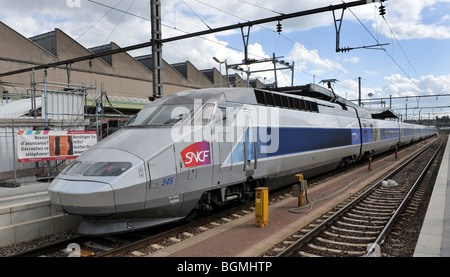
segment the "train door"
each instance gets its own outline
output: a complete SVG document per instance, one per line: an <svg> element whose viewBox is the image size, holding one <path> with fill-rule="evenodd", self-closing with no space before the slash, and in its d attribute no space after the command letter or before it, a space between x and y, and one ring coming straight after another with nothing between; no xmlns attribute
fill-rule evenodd
<svg viewBox="0 0 450 277"><path fill-rule="evenodd" d="M219 186L233 181L233 176L231 173L233 165L232 155L232 151L234 143L233 135L230 122L227 118L226 108L217 108L212 128L213 128L212 133L214 136L212 146L212 155L214 163L213 176L212 185L216 185Z"/></svg>
<svg viewBox="0 0 450 277"><path fill-rule="evenodd" d="M232 161L231 157L232 145L232 133L230 127L229 121L227 121L227 116L225 108L218 108L217 110L215 122L214 126L215 130L218 154L219 164L219 170L218 168L219 173L224 173L232 171Z"/></svg>
<svg viewBox="0 0 450 277"><path fill-rule="evenodd" d="M155 217L174 217L178 212L183 202L183 196L181 186L178 182L179 181L177 177L178 169L176 163L175 150L174 146L171 146L152 159L147 163L150 174L150 182L146 196L146 201L145 206L147 213Z"/></svg>
<svg viewBox="0 0 450 277"><path fill-rule="evenodd" d="M253 120L251 111L244 111L243 134L244 161L243 165L243 169L247 176L252 176L257 166L257 128Z"/></svg>

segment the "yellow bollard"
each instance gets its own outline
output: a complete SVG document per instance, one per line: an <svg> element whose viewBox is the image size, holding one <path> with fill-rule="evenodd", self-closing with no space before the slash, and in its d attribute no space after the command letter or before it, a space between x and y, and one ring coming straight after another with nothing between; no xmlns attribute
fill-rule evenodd
<svg viewBox="0 0 450 277"><path fill-rule="evenodd" d="M299 201L298 207L303 207L304 205L304 198L305 200L304 193L305 193L307 184L303 174L296 174L295 177L296 181L300 184L298 185L294 185L295 188L293 192L294 192L293 195L294 197L298 197Z"/></svg>
<svg viewBox="0 0 450 277"><path fill-rule="evenodd" d="M255 223L257 227L263 227L267 225L268 223L268 187L260 187L255 189Z"/></svg>

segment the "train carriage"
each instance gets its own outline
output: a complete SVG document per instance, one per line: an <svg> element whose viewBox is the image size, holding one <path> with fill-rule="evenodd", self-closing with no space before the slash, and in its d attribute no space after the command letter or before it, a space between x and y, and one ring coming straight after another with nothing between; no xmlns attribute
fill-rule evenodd
<svg viewBox="0 0 450 277"><path fill-rule="evenodd" d="M294 182L293 175L300 172L308 177L350 164L365 157L392 149L398 144L405 144L435 133L435 129L376 119L366 109L353 105L292 94L246 88L234 89L227 88L184 91L160 99L148 105L125 127L101 142L82 155L53 181L49 188L50 198L53 208L59 211L84 216L79 229L79 233L95 235L124 232L168 223L184 219L194 211L211 209L232 201L244 201L251 198L255 187L265 185L271 189Z"/></svg>

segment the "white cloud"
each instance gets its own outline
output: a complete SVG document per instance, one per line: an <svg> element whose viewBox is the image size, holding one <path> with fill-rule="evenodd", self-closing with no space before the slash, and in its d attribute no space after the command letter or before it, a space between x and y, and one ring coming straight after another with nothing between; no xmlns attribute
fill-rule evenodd
<svg viewBox="0 0 450 277"><path fill-rule="evenodd" d="M317 49L310 50L300 43L296 43L289 54L287 55L286 59L295 61L296 68L302 71L311 72L315 72L312 74L320 75L328 71L332 71L336 70L346 74L349 72L340 64L325 58L320 57Z"/></svg>
<svg viewBox="0 0 450 277"><path fill-rule="evenodd" d="M421 1L399 0L391 1L386 4L387 10L386 19L397 38L398 39L422 39L426 38L441 39L450 39L450 27L448 24L447 15L439 18L432 14L425 19L425 11L433 12L437 10L433 8L433 5L445 3L450 3L450 0L427 0ZM391 36L390 30L384 27L383 31L387 37Z"/></svg>
<svg viewBox="0 0 450 277"><path fill-rule="evenodd" d="M359 63L360 60L359 57L355 56L351 57L349 57L344 59L343 61L345 62L354 63L354 64Z"/></svg>
<svg viewBox="0 0 450 277"><path fill-rule="evenodd" d="M446 96L438 96L447 94L450 89L450 74L438 76L430 75L425 76L415 79L410 79L397 74L384 77L382 86L376 87L371 87L363 80L361 99L369 99L368 93L372 93L372 98L384 98L386 107L389 107L389 98L391 95L394 99L392 103L394 111L405 113L401 110L405 108L405 103L407 103L409 108L422 107L421 113L432 113L434 115L438 113L444 113L448 110L441 110L438 106L450 106L450 97ZM358 80L347 79L335 84L334 90L339 95L350 100L358 99ZM382 105L378 102L367 106L370 108L378 108ZM433 96L420 99L414 96L427 96L425 95ZM403 98L395 101L395 97L408 97L408 99ZM415 112L417 116L420 109L416 109ZM413 116L413 112L410 112L409 116ZM433 110L429 107L435 107Z"/></svg>
<svg viewBox="0 0 450 277"><path fill-rule="evenodd" d="M365 73L367 75L375 76L375 75L379 74L377 71L373 70L366 70Z"/></svg>
<svg viewBox="0 0 450 277"><path fill-rule="evenodd" d="M398 74L393 74L395 75L388 76L384 78L385 87L384 85L385 94L390 94L394 96L421 95L432 95L445 94L449 92L450 86L450 74L446 75L436 76L431 75L423 76L417 79L412 78L412 79L405 78Z"/></svg>
<svg viewBox="0 0 450 277"><path fill-rule="evenodd" d="M59 28L75 39L81 36L79 42L88 48L112 41L123 47L150 40L150 21L127 15L121 20L123 13L82 0L80 8L69 8L64 0L20 0L0 0L0 17L2 21L23 35L29 37ZM234 0L230 1L214 0L209 1L203 0L162 1L163 27L163 37L171 37L207 29L203 21L212 28L268 17L275 16L279 13L287 13L343 3L339 0L318 0L314 1L282 0L277 1L257 0ZM440 12L434 5L450 3L450 0L397 0L384 2L387 8L386 18L398 39L424 38L450 39L450 16L442 14L433 18L428 14ZM231 48L226 34L240 34L240 29L219 34L179 41L166 44L163 51L164 59L170 63L174 63L189 60L199 69L219 67L212 57L232 63L240 63L244 57L242 43L235 48ZM357 96L357 81L349 80L349 68L362 63L358 55L340 59L324 58L326 54L316 49L309 49L302 44L297 42L287 54L281 53L286 61L294 61L296 70L295 77L299 77L298 71L317 76L317 80L331 78L343 80L336 88L349 96ZM430 75L410 80L397 75L391 75L379 82L384 84L378 88L363 88L366 94L370 92L386 95L411 95L444 93L450 90L450 75L434 76ZM289 36L290 31L307 30L321 26L329 26L332 33L334 29L332 15L328 12L312 16L282 21L283 33ZM386 25L379 29L381 20L378 14L378 4L370 4L351 9L364 23L377 21L378 26L374 23L374 29L382 31L387 37L392 38ZM130 8L129 12L149 19L150 12L149 1L116 1L96 0L109 5L117 5L117 9L126 10ZM249 53L252 58L272 57L272 51L264 48L262 44L251 42L249 46ZM290 72L278 72L279 85L290 85ZM360 69L367 75L381 77L383 69ZM271 82L274 78L273 72L254 74ZM257 65L253 63L251 70L266 69L272 66L265 64ZM346 10L344 20L357 21L350 12ZM151 53L149 48L133 53L134 56ZM275 32L276 21L263 26ZM264 41L272 39L265 36ZM301 41L299 37L292 41Z"/></svg>

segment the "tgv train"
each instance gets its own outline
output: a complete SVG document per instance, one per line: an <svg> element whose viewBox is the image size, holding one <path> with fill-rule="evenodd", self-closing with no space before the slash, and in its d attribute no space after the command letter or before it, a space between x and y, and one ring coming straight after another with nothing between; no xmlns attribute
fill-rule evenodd
<svg viewBox="0 0 450 277"><path fill-rule="evenodd" d="M266 186L271 189L294 183L294 174L303 173L307 178L359 160L436 134L436 128L377 119L367 110L346 101L327 101L312 97L248 88L214 88L179 92L154 101L137 114L124 128L97 144L62 171L49 187L50 200L53 208L58 211L84 217L78 230L81 234L98 235L122 232L170 223L184 219L194 211L211 209L231 201L244 201L252 198L254 187Z"/></svg>

